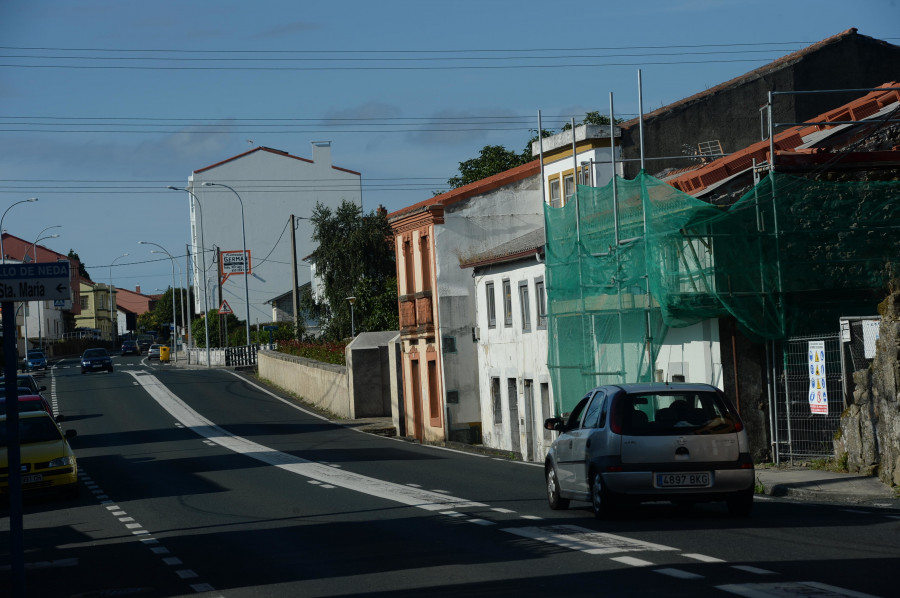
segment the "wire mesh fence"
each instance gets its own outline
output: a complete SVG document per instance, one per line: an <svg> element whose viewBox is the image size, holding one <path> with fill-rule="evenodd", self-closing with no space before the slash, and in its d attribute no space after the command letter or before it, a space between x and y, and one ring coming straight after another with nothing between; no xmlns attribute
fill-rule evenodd
<svg viewBox="0 0 900 598"><path fill-rule="evenodd" d="M793 338L783 343L783 361L779 384L775 385L775 404L772 412L775 418L775 436L774 440L776 461L834 457L833 438L840 425L840 416L845 407L841 361L842 346L839 334Z"/></svg>

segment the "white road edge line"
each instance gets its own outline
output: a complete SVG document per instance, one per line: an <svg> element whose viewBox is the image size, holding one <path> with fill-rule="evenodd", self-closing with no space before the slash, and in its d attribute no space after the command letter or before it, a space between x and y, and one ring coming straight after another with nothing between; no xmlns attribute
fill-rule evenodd
<svg viewBox="0 0 900 598"><path fill-rule="evenodd" d="M212 441L224 448L290 472L328 484L407 505L431 511L445 510L449 508L474 507L484 507L488 505L477 502L380 480L324 465L278 451L228 432L192 409L166 387L154 375L141 372L127 371L158 404L179 422L199 435ZM321 419L326 419L316 414L311 414Z"/></svg>

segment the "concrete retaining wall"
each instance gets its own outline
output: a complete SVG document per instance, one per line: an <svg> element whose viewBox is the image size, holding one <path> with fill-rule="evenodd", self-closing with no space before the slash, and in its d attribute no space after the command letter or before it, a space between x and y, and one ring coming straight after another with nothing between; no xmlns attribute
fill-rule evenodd
<svg viewBox="0 0 900 598"><path fill-rule="evenodd" d="M258 367L258 376L278 386L296 394L303 399L342 418L350 418L354 416L350 398L347 370L345 366L334 365L267 350L260 350L257 357Z"/></svg>

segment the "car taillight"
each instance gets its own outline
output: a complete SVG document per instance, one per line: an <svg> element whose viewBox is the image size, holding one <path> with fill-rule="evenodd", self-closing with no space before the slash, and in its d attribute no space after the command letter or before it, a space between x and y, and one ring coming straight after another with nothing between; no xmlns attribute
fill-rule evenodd
<svg viewBox="0 0 900 598"><path fill-rule="evenodd" d="M622 435L622 427L620 418L618 418L618 406L621 401L613 400L609 416L610 428L612 432L618 434Z"/></svg>
<svg viewBox="0 0 900 598"><path fill-rule="evenodd" d="M606 471L609 472L622 472L624 468L620 465L611 465L606 467Z"/></svg>
<svg viewBox="0 0 900 598"><path fill-rule="evenodd" d="M735 425L735 432L741 432L744 428L743 424L740 422L736 422Z"/></svg>
<svg viewBox="0 0 900 598"><path fill-rule="evenodd" d="M741 469L753 469L754 465L751 457L749 453L741 453L739 457L739 464Z"/></svg>

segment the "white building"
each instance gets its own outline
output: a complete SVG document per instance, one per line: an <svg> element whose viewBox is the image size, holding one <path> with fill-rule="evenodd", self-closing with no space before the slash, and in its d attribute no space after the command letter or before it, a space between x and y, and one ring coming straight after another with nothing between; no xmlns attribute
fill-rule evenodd
<svg viewBox="0 0 900 598"><path fill-rule="evenodd" d="M203 312L203 285L208 281L209 309L219 308L215 247L233 257L241 255L245 237L252 273L245 283L243 274L229 275L222 286L222 297L241 321L247 317L245 294L249 296L249 319L251 325L272 320L272 312L268 300L291 289L294 258L291 254L290 229L291 215L297 216L296 247L297 256L309 255L316 248L311 239L313 228L309 218L318 202L335 211L344 200L362 206L361 173L331 165L331 142L313 142L311 160L269 148L260 147L193 172L188 181L192 246L196 249L192 259L196 309ZM309 281L309 269L298 266L298 285ZM201 237L205 247L206 272L202 274Z"/></svg>
<svg viewBox="0 0 900 598"><path fill-rule="evenodd" d="M463 268L472 268L476 300L475 338L477 346L479 388L481 392L482 441L486 447L512 451L527 461L542 461L553 439L552 433L543 429L543 420L555 415L547 359L548 344L545 282L543 261L544 233L542 228L468 259Z"/></svg>

